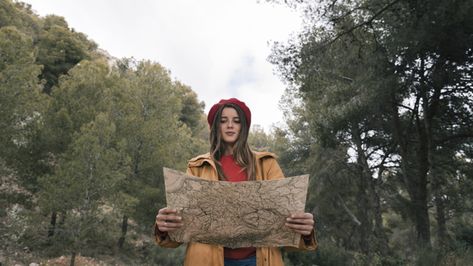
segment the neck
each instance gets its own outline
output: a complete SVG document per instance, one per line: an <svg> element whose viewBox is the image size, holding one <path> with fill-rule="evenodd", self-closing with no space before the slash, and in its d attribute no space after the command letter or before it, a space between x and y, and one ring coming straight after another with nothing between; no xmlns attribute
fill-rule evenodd
<svg viewBox="0 0 473 266"><path fill-rule="evenodd" d="M226 145L226 146L225 150L224 155L232 155L233 153L233 145Z"/></svg>

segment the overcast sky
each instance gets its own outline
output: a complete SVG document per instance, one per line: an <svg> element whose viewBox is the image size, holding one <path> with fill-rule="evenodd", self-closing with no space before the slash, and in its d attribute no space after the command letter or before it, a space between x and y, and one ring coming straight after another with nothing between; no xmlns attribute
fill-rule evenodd
<svg viewBox="0 0 473 266"><path fill-rule="evenodd" d="M246 102L252 112L252 124L261 124L267 131L272 124L282 122L282 112L279 108L279 102L285 88L279 77L274 73L275 67L267 61L272 41L285 41L301 27L301 19L299 14L283 5L277 5L255 0L77 0L22 0L32 5L32 9L40 15L54 14L65 17L70 27L85 34L111 55L115 57L133 57L137 59L148 59L159 63L171 71L172 77L188 85L197 93L200 100L206 103L206 113L214 103L223 98L237 97Z"/></svg>

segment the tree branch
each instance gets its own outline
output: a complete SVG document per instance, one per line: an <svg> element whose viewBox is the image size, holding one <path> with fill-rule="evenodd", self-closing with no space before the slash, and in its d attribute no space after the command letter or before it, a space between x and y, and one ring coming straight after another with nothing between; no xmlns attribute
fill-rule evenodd
<svg viewBox="0 0 473 266"><path fill-rule="evenodd" d="M347 30L341 33L336 35L335 38L330 41L324 45L322 46L326 46L330 45L343 36L354 31L355 30L366 25L367 25L371 24L374 20L387 10L401 0L394 0L394 1L388 4L382 8L377 12L369 19L368 20L358 24Z"/></svg>

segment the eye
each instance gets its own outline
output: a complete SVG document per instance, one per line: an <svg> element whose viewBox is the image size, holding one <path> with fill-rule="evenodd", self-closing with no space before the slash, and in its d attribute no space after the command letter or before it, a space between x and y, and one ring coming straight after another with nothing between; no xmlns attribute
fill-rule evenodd
<svg viewBox="0 0 473 266"><path fill-rule="evenodd" d="M233 120L235 124L236 123L240 124L240 119L238 118Z"/></svg>
<svg viewBox="0 0 473 266"><path fill-rule="evenodd" d="M227 119L222 119L221 118L220 123L226 123L227 121Z"/></svg>

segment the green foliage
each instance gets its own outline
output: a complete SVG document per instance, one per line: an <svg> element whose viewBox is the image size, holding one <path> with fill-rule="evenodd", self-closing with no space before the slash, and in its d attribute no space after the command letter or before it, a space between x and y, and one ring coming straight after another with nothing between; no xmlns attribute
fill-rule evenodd
<svg viewBox="0 0 473 266"><path fill-rule="evenodd" d="M106 229L106 221L110 216L106 208L116 191L117 185L124 177L128 163L128 159L121 151L122 143L114 143L113 137L115 132L115 126L105 114L99 113L94 121L84 125L74 139L70 149L59 162L58 167L54 175L46 176L39 181L42 187L40 198L40 204L43 212L59 211L69 214L59 236L70 243L69 250L74 252L84 249L89 241L104 239L103 232L112 232Z"/></svg>
<svg viewBox="0 0 473 266"><path fill-rule="evenodd" d="M91 54L96 50L97 45L91 41L83 34L70 29L64 18L52 15L40 18L31 11L31 6L23 3L16 3L9 0L1 1L0 8L0 28L9 26L14 27L19 31L32 38L37 49L35 53L35 59L36 63L43 66L40 77L45 81L43 91L47 93L51 92L53 86L57 85L60 76L66 74L68 70L84 59L89 59Z"/></svg>
<svg viewBox="0 0 473 266"><path fill-rule="evenodd" d="M22 186L27 186L30 190L34 184L34 174L30 171L32 166L38 158L33 150L35 135L42 122L42 114L46 106L48 99L41 92L42 87L38 78L41 71L41 66L35 64L35 49L32 39L13 27L8 26L0 28L0 145L2 148L0 151L0 158L4 158L8 166L15 169L21 177L19 181Z"/></svg>
<svg viewBox="0 0 473 266"><path fill-rule="evenodd" d="M34 112L40 112L40 96L39 91L41 87L38 78L41 68L40 66L34 63L34 50L32 40L17 30L13 27L1 27L0 33L0 124L2 139L2 145L8 145L8 142L13 142L15 138L13 134L17 136L16 142L23 143L24 141L18 133L35 121ZM4 139L7 135L11 139Z"/></svg>
<svg viewBox="0 0 473 266"><path fill-rule="evenodd" d="M275 46L271 60L277 65L289 86L283 102L288 127L274 128L269 134L255 126L250 133L249 143L256 149L276 152L287 176L307 173L311 175L307 209L315 215L319 248L318 252L288 253L284 257L288 265L465 265L472 261L473 151L471 141L473 110L471 82L472 62L472 1L372 1L317 1L317 5L304 1L283 1L289 5L301 7L307 17L305 31L287 45ZM83 34L70 29L64 18L56 16L38 17L27 4L5 0L0 2L0 208L0 245L7 264L30 250L29 256L59 256L71 251L96 257L107 253L127 264L173 265L182 263L184 247L172 250L157 248L149 237L156 210L165 205L162 166L184 170L188 159L207 150L208 131L202 104L190 87L171 79L168 69L156 63L125 58L108 62L96 49L96 45ZM119 238L125 243L118 247Z"/></svg>
<svg viewBox="0 0 473 266"><path fill-rule="evenodd" d="M319 247L317 252L298 252L296 251L292 252L288 252L286 255L289 260L293 266L314 265L328 266L343 265L352 265L353 259L352 255L348 252L334 245L327 241L325 245Z"/></svg>
<svg viewBox="0 0 473 266"><path fill-rule="evenodd" d="M137 245L153 224L156 211L165 205L162 166L185 170L187 159L205 151L208 133L203 110L204 106L190 87L170 78L169 71L160 65L149 61L136 62L132 59L110 61L96 51L96 45L83 34L70 29L64 18L56 16L39 17L31 11L31 6L6 0L0 3L0 146L0 177L2 181L0 223L2 253L0 259L5 255L12 258L9 262L28 262L16 255L19 250L33 250L32 256L57 256L75 252L95 257L104 254L117 254L118 248L123 252L121 258L133 265L137 260L144 264L160 261L166 256L168 265L182 258L183 250L179 249L173 253L159 249L149 241L145 247ZM117 248L119 237L122 244Z"/></svg>
<svg viewBox="0 0 473 266"><path fill-rule="evenodd" d="M104 62L96 61L83 61L70 70L69 74L61 78L58 89L52 93L53 101L50 112L52 114L56 113L67 112L67 118L65 113L62 119L69 120L72 122L72 132L79 131L82 125L93 120L95 116L98 112L106 112L110 105L110 100L108 96L115 82L112 78L107 76L108 72L108 67Z"/></svg>
<svg viewBox="0 0 473 266"><path fill-rule="evenodd" d="M473 64L471 16L465 14L473 10L471 1L319 1L315 3L307 1L283 1L290 6L295 6L304 10L308 24L298 40L292 40L286 45L275 45L271 60L278 65L280 72L289 85L285 100L287 111L287 134L292 155L281 163L284 169L302 168L312 176L308 205L313 207L322 239L328 235L338 246L354 252L370 259L377 253L382 258L401 258L408 262L442 260L440 256L420 252L425 246L428 251L432 238L437 246L446 249L451 237L451 228L458 228L457 219L470 210L472 194L463 184L469 183L472 177L470 170L463 168L465 160L471 165L472 111L471 68ZM386 223L386 217L396 217L393 213L401 215L394 223ZM449 45L451 38L456 40L455 45ZM431 229L435 229L435 236L431 236ZM417 237L417 243L408 240Z"/></svg>
<svg viewBox="0 0 473 266"><path fill-rule="evenodd" d="M4 0L0 2L0 28L8 26L12 26L17 28L20 31L24 33L29 36L36 36L40 30L40 19L36 16L34 16L30 5L20 2L14 2L11 0Z"/></svg>
<svg viewBox="0 0 473 266"><path fill-rule="evenodd" d="M42 77L46 82L44 91L47 93L51 92L53 86L57 85L60 75L64 74L82 60L89 58L88 54L92 50L96 48L96 45L88 40L83 34L74 32L70 30L64 18L55 16L48 16L44 18L43 24L44 22L43 30L38 37L38 54L37 61L44 66Z"/></svg>
<svg viewBox="0 0 473 266"><path fill-rule="evenodd" d="M146 259L150 264L166 266L183 265L184 261L185 253L185 244L175 249L165 249L155 246L149 247L150 257Z"/></svg>
<svg viewBox="0 0 473 266"><path fill-rule="evenodd" d="M205 129L205 124L201 124L202 117L206 117L203 111L204 106L204 102L198 102L197 95L190 87L183 84L179 82L175 82L174 87L179 96L181 100L181 104L182 108L180 112L181 114L179 120L186 125L191 129L194 136L196 135Z"/></svg>
<svg viewBox="0 0 473 266"><path fill-rule="evenodd" d="M126 140L126 152L131 158L131 170L122 187L124 193L135 199L134 203L127 207L127 213L136 219L146 221L153 221L157 210L164 205L162 166L184 170L186 165L184 158L191 158L199 148L202 141L192 134L193 129L197 130L203 126L196 124L196 128L190 128L180 120L191 113L183 114L183 105L186 101L197 103L196 95L187 87L179 83L172 83L167 70L160 65L149 62L135 62L124 60L118 71L118 79L122 80L111 96L114 100L111 109L112 118L118 126L117 137ZM196 119L203 113L203 106L199 105L194 110ZM142 225L147 229L148 223Z"/></svg>
<svg viewBox="0 0 473 266"><path fill-rule="evenodd" d="M258 151L270 151L273 143L271 136L265 132L263 128L259 125L253 125L250 130L248 138L248 142L251 148Z"/></svg>

